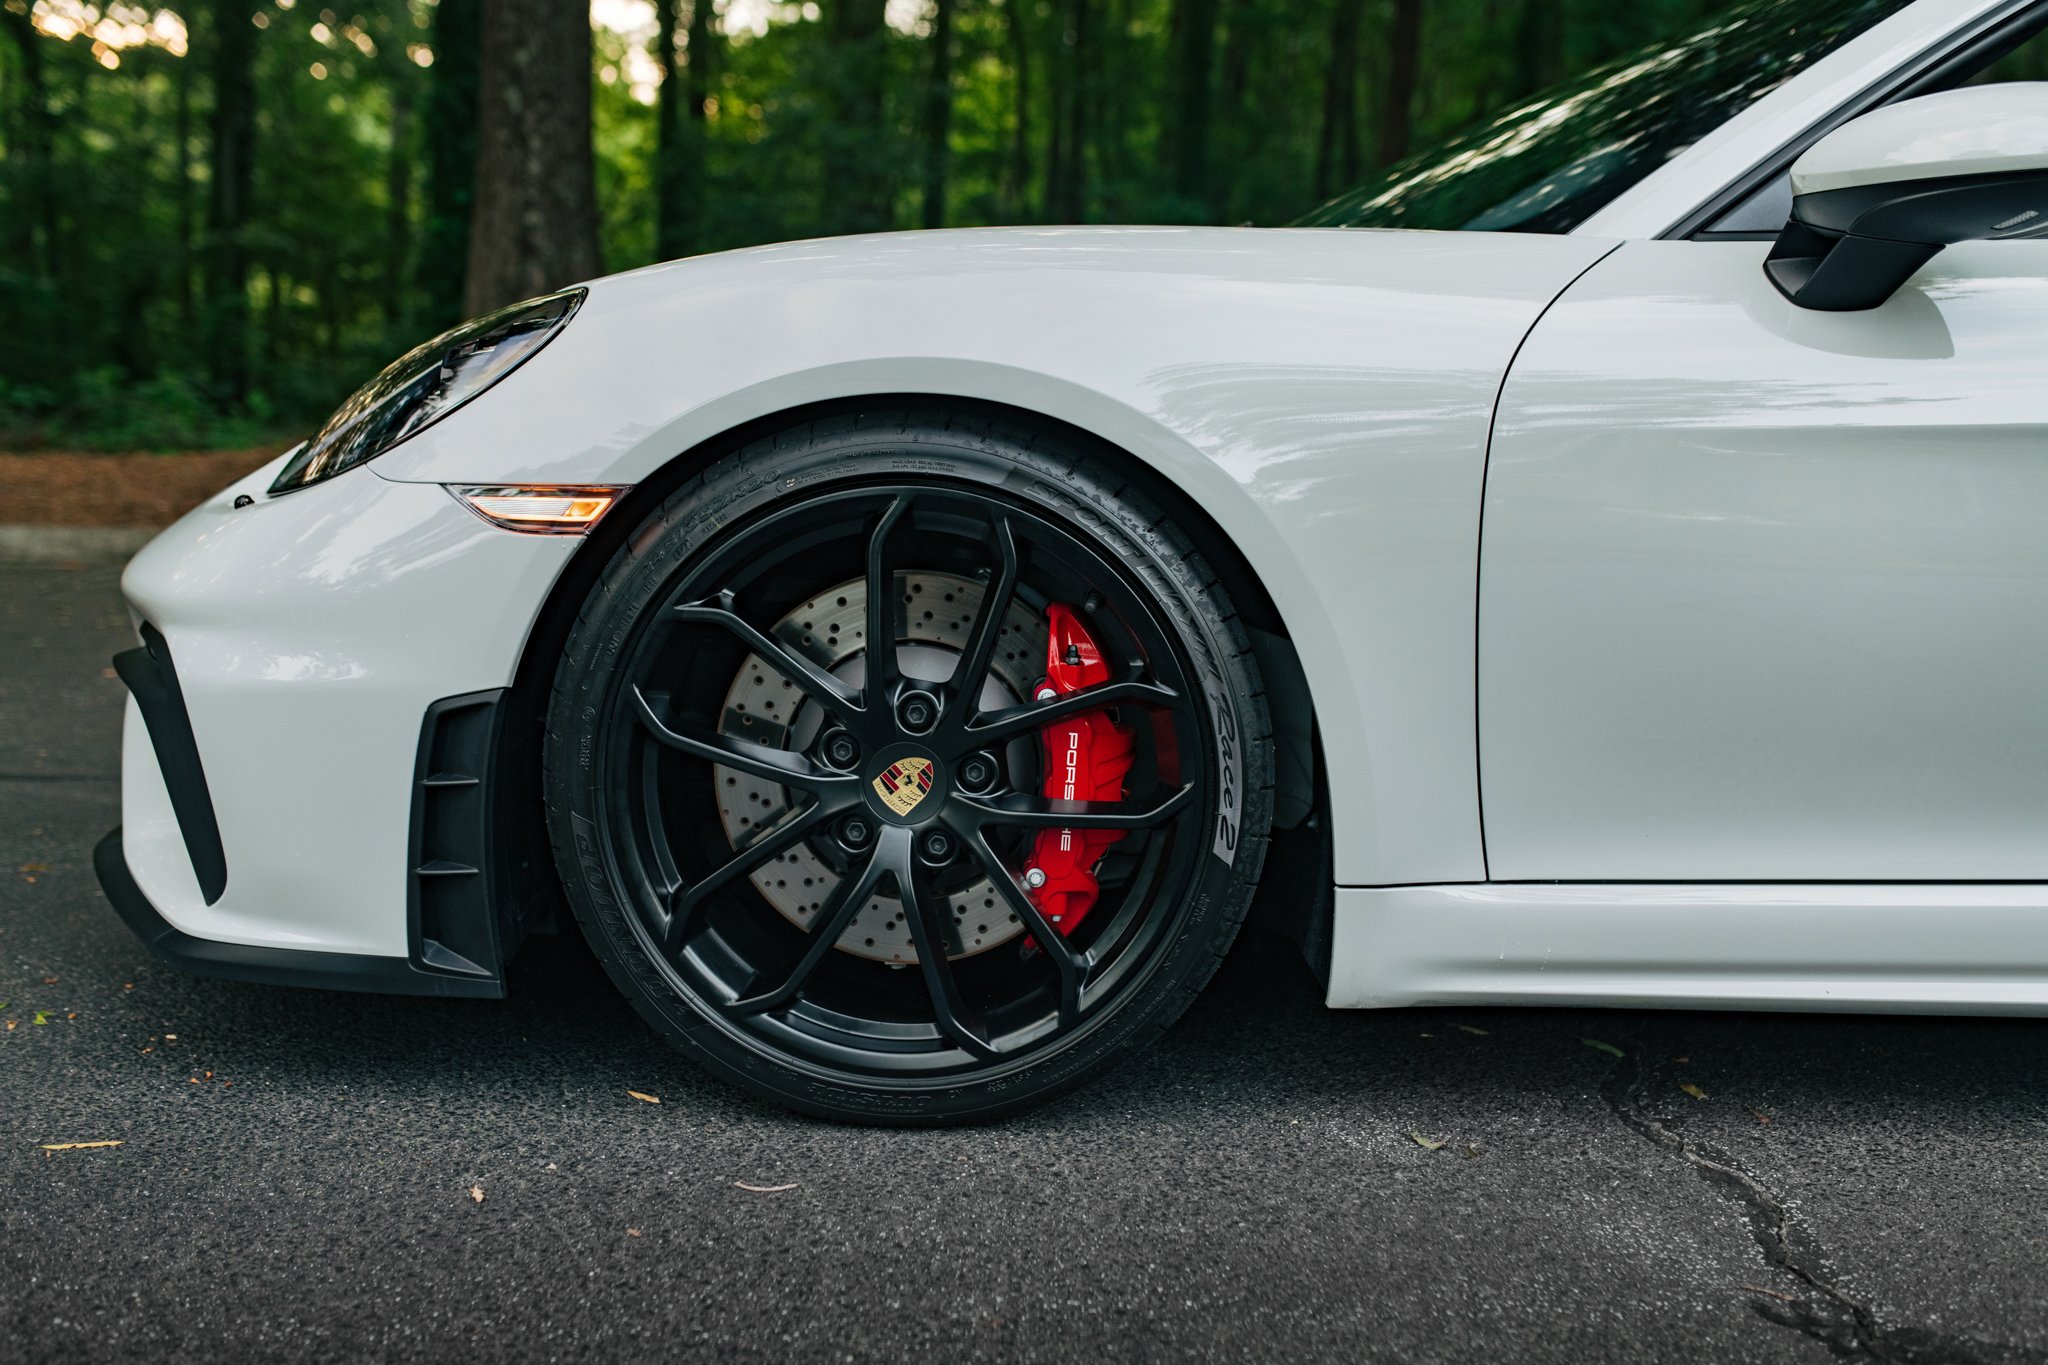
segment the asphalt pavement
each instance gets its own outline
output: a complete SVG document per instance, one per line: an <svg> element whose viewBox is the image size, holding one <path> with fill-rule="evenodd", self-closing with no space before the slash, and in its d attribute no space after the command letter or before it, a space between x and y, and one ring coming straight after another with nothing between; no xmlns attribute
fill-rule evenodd
<svg viewBox="0 0 2048 1365"><path fill-rule="evenodd" d="M90 847L117 820L119 687L106 661L128 638L111 568L0 567L0 1360L23 1362L311 1360L898 1361L2048 1361L2048 1021L1535 1011L1327 1012L1286 944L1250 934L1206 995L1160 1045L1096 1086L1019 1120L962 1132L865 1131L794 1118L721 1089L647 1033L573 938L542 941L514 966L510 1000L456 1003L298 991L191 979L151 962L97 892Z"/></svg>

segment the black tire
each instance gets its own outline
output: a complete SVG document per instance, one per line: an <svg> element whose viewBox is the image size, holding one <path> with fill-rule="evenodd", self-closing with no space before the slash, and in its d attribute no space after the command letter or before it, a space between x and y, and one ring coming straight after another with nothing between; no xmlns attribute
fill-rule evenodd
<svg viewBox="0 0 2048 1365"><path fill-rule="evenodd" d="M909 1125L981 1121L1031 1106L1095 1076L1166 1029L1212 976L1247 913L1267 846L1273 782L1269 716L1248 637L1222 586L1168 516L1079 442L1007 421L927 409L866 412L809 423L747 445L677 489L628 536L586 601L564 647L548 715L543 774L550 832L570 905L611 978L657 1031L714 1073L791 1109L838 1120ZM1011 682L1040 636L1012 636L1057 592L1078 602L1134 698L1108 711L1138 751L1120 802L1078 807L1042 800L1029 755L1043 752ZM1101 902L1069 936L1053 930L1014 867L1077 819L1124 820L1103 862ZM864 610L868 582L907 604L832 637L837 642L895 623L897 652L839 663L799 617L818 609ZM925 584L959 587L958 626L917 622ZM892 797L908 772L941 798L908 814L874 804ZM1008 795L969 792L994 756ZM913 950L878 948L860 925L909 935ZM851 773L827 766L827 741L859 749ZM910 667L951 650L955 664L944 681ZM929 734L902 728L922 721L925 690L945 717ZM760 715L772 755L732 733ZM819 871L818 900L776 875ZM958 629L959 645L919 644L918 630ZM984 629L987 666L963 680ZM932 867L925 853L950 841L955 861Z"/></svg>

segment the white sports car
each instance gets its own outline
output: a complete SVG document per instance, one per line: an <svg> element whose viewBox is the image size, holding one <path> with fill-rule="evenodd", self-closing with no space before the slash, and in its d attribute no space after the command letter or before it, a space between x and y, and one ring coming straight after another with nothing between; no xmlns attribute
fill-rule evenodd
<svg viewBox="0 0 2048 1365"><path fill-rule="evenodd" d="M233 979L462 996L502 995L508 959L563 900L619 987L655 1028L717 1073L810 1114L907 1124L990 1117L1075 1085L1166 1028L1213 973L1261 883L1341 1007L1447 1002L2040 1011L2048 998L2048 248L2025 240L2048 224L2048 86L1994 79L2048 15L2039 0L1789 0L1734 9L1704 31L1529 104L1289 230L1145 228L965 231L812 241L666 264L505 309L422 345L375 378L306 443L193 512L137 556L123 579L142 643L116 660L129 687L122 820L96 860L111 902L163 959Z"/></svg>

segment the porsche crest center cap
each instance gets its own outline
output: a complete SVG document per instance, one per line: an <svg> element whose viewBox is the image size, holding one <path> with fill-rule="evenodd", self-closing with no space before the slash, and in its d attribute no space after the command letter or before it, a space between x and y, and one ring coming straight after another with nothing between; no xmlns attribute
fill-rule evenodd
<svg viewBox="0 0 2048 1365"><path fill-rule="evenodd" d="M929 795L934 783L934 764L931 759L917 756L905 756L892 763L872 780L872 787L885 807L898 816L908 816Z"/></svg>

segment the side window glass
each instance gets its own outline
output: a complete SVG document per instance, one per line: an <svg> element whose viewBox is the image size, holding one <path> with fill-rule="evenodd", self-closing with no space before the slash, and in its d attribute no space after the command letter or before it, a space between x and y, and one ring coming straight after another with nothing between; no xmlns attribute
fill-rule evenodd
<svg viewBox="0 0 2048 1365"><path fill-rule="evenodd" d="M1789 217L1791 205L1790 170L1779 172L1697 231L1698 237L1775 237ZM2020 81L2048 81L2048 27L2044 27L1970 74L1941 82L1938 88ZM1930 93L1926 88L1913 93Z"/></svg>
<svg viewBox="0 0 2048 1365"><path fill-rule="evenodd" d="M1750 193L1702 230L1706 234L1766 234L1775 237L1783 227L1790 214L1792 199L1790 171L1786 170L1779 173Z"/></svg>
<svg viewBox="0 0 2048 1365"><path fill-rule="evenodd" d="M2043 30L2026 39L2008 53L1977 73L1958 83L1964 85L1979 85L2008 82L2048 80L2048 30Z"/></svg>

